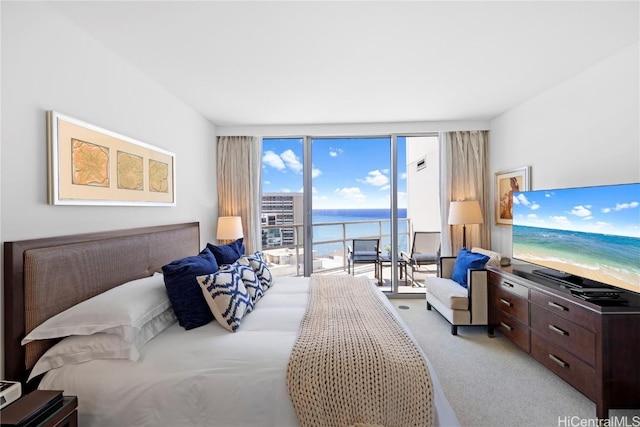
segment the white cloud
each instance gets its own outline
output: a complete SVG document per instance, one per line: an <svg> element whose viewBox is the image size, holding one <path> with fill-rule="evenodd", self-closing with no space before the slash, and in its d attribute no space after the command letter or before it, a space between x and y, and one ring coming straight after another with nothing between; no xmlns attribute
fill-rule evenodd
<svg viewBox="0 0 640 427"><path fill-rule="evenodd" d="M628 203L617 203L614 209L617 211L621 211L619 210L634 208L638 207L639 203L637 202L632 202Z"/></svg>
<svg viewBox="0 0 640 427"><path fill-rule="evenodd" d="M303 170L303 164L292 150L288 149L279 155L270 150L265 152L263 159L263 166L265 164L283 172L288 169L297 174L301 174ZM314 167L312 170L312 177L315 178L322 174L321 170Z"/></svg>
<svg viewBox="0 0 640 427"><path fill-rule="evenodd" d="M355 201L360 202L366 200L366 195L362 193L359 187L342 187L344 188L339 188L334 191L337 194L346 199Z"/></svg>
<svg viewBox="0 0 640 427"><path fill-rule="evenodd" d="M384 169L383 171L379 170L374 170L369 172L367 176L363 179L357 179L357 181L378 187L386 186L389 182L389 178L384 173Z"/></svg>
<svg viewBox="0 0 640 427"><path fill-rule="evenodd" d="M332 157L337 157L337 156L342 154L343 153L343 149L330 147L329 150L329 156Z"/></svg>
<svg viewBox="0 0 640 427"><path fill-rule="evenodd" d="M592 206L588 205L584 205L586 206L579 205L579 206L572 207L574 208L570 211L571 214L582 218L589 217L591 216L591 211L588 209Z"/></svg>
<svg viewBox="0 0 640 427"><path fill-rule="evenodd" d="M268 149L265 153L263 157L263 163L276 169L281 171L285 169L286 167L279 155L272 151Z"/></svg>
<svg viewBox="0 0 640 427"><path fill-rule="evenodd" d="M406 172L402 172L404 173L400 174L399 179L404 180L408 179L407 178L407 174Z"/></svg>
<svg viewBox="0 0 640 427"><path fill-rule="evenodd" d="M514 198L514 204L521 205L522 205L531 209L532 210L536 210L540 208L541 206L536 202L531 202L527 199L525 195L521 193L522 194L520 194Z"/></svg>
<svg viewBox="0 0 640 427"><path fill-rule="evenodd" d="M280 156L281 160L287 165L287 167L296 173L301 173L303 169L303 165L293 151L290 149L283 152Z"/></svg>

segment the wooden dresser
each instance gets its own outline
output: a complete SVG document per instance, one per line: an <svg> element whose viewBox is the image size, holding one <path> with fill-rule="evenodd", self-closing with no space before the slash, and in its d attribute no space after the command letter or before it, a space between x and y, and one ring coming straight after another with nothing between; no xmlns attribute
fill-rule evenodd
<svg viewBox="0 0 640 427"><path fill-rule="evenodd" d="M490 334L497 330L545 366L577 389L596 404L596 416L601 419L608 418L609 409L640 408L640 295L624 292L621 297L629 302L625 306L601 305L585 301L572 295L568 287L556 282L531 274L533 266L515 265L508 269L489 269L489 312Z"/></svg>

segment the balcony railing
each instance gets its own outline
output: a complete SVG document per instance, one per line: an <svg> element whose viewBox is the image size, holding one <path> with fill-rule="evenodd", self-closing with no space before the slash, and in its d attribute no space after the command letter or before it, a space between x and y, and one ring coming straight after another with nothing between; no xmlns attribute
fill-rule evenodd
<svg viewBox="0 0 640 427"><path fill-rule="evenodd" d="M383 253L391 251L390 243L391 237L391 223L389 219L378 219L374 220L359 220L340 222L325 222L313 224L313 272L328 273L347 269L347 252L352 240L358 238L379 238L381 243L380 248ZM300 276L304 274L303 224L284 224L282 225L263 225L263 251L270 266L271 273L277 276ZM397 252L409 250L410 241L409 237L410 219L401 217L398 221L398 245ZM373 269L372 265L367 268Z"/></svg>

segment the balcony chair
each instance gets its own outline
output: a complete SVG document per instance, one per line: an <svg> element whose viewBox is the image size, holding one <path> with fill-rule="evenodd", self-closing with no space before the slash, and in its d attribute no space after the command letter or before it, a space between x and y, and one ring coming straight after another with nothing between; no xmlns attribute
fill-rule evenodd
<svg viewBox="0 0 640 427"><path fill-rule="evenodd" d="M355 264L374 264L375 272L375 277L378 278L379 241L381 239L352 239L352 245L348 247L348 274L355 274Z"/></svg>
<svg viewBox="0 0 640 427"><path fill-rule="evenodd" d="M435 272L437 275L440 255L440 232L414 232L412 245L410 253L404 252L400 252L410 270L411 276L411 283L420 285L416 281L414 277L414 272L421 272L426 273L435 271L427 269L431 265L437 266Z"/></svg>
<svg viewBox="0 0 640 427"><path fill-rule="evenodd" d="M451 325L451 335L457 335L457 329L459 325L488 325L488 271L484 268L488 265L499 265L501 257L498 253L474 247L470 253L478 255L484 255L484 258L477 256L474 261L467 264L471 268L466 268L466 288L462 286L452 278L457 257L440 257L439 277L432 277L428 276L425 280L425 288L427 311L434 307ZM458 256L465 256L469 251L462 249Z"/></svg>

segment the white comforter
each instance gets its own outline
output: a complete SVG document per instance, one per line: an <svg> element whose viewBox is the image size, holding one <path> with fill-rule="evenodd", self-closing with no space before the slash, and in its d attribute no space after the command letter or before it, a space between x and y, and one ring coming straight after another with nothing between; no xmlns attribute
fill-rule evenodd
<svg viewBox="0 0 640 427"><path fill-rule="evenodd" d="M285 373L290 352L294 344L308 300L309 278L278 277L252 312L245 317L237 333L229 333L214 321L205 326L186 331L176 323L145 345L137 362L125 360L96 360L86 363L54 369L45 375L39 389L63 389L65 394L79 396L79 424L84 427L95 426L216 426L233 427L297 426L296 416L287 391ZM454 413L445 398L435 372L427 359L435 391L436 425L459 425ZM381 297L395 314L395 309L381 292Z"/></svg>

